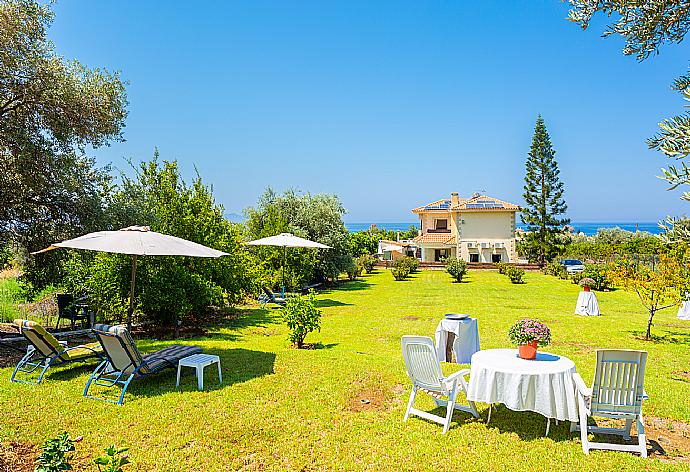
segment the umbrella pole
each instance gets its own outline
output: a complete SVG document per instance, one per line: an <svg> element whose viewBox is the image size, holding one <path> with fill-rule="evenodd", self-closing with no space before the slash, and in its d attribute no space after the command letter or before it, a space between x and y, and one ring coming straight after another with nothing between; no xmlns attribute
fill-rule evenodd
<svg viewBox="0 0 690 472"><path fill-rule="evenodd" d="M132 319L134 308L134 294L136 274L137 262L137 255L133 255L132 260L131 280L130 285L130 298L128 311L127 318L127 327L128 331L131 331L132 323Z"/></svg>
<svg viewBox="0 0 690 472"><path fill-rule="evenodd" d="M283 246L283 254L282 275L282 296L284 299L285 295L285 274L286 254L286 246Z"/></svg>

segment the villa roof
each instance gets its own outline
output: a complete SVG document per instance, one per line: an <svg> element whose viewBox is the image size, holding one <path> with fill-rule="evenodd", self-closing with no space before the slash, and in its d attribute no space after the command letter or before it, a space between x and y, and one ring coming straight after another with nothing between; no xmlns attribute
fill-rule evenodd
<svg viewBox="0 0 690 472"><path fill-rule="evenodd" d="M520 206L502 200L484 195L474 195L470 198L459 198L457 205L452 205L451 199L444 199L438 200L412 210L413 213L419 213L433 211L449 212L454 211L482 211L520 211Z"/></svg>
<svg viewBox="0 0 690 472"><path fill-rule="evenodd" d="M413 239L417 243L455 245L456 243L456 236L448 233L426 233Z"/></svg>

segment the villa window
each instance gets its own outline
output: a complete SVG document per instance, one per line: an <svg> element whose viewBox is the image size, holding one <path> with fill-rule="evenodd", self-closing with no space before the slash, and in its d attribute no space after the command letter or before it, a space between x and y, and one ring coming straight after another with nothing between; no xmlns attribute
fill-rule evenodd
<svg viewBox="0 0 690 472"><path fill-rule="evenodd" d="M447 219L438 219L436 220L435 221L435 229L438 230L448 230Z"/></svg>
<svg viewBox="0 0 690 472"><path fill-rule="evenodd" d="M502 254L498 253L500 254L492 254L492 262L494 263L498 263L502 261Z"/></svg>
<svg viewBox="0 0 690 472"><path fill-rule="evenodd" d="M479 261L479 254L477 253L470 253L469 256L469 262L474 262L478 263Z"/></svg>

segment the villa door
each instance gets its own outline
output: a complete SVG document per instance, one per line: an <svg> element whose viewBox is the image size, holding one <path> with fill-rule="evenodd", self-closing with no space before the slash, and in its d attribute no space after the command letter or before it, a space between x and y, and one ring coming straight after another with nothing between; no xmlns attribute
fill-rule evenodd
<svg viewBox="0 0 690 472"><path fill-rule="evenodd" d="M435 249L434 252L434 261L436 262L440 262L447 258L449 255L449 250L447 249Z"/></svg>

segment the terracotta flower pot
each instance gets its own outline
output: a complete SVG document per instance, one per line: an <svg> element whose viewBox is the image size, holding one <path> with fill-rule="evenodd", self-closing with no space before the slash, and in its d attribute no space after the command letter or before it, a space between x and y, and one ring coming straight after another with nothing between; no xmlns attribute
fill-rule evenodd
<svg viewBox="0 0 690 472"><path fill-rule="evenodd" d="M590 287L586 285L583 288L584 292L590 292Z"/></svg>
<svg viewBox="0 0 690 472"><path fill-rule="evenodd" d="M536 359L538 345L537 341L531 341L527 344L521 345L518 346L518 354L520 358L528 360L532 360Z"/></svg>

